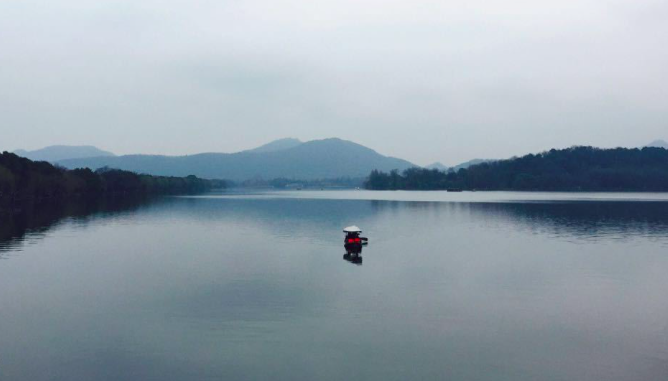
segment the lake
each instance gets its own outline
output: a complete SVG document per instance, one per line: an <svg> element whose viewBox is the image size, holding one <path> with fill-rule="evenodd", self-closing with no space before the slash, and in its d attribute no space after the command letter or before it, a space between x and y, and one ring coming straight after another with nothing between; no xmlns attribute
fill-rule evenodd
<svg viewBox="0 0 668 381"><path fill-rule="evenodd" d="M200 196L23 206L0 216L0 380L161 380L570 380L666 380L668 373L668 194L532 193L483 192L262 191L217 193ZM361 264L344 260L343 227L354 224L361 227L371 243L363 249Z"/></svg>

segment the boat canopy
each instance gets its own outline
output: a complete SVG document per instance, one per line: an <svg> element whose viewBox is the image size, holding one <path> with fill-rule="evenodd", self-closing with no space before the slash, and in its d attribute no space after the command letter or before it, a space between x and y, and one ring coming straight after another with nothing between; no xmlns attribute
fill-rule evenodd
<svg viewBox="0 0 668 381"><path fill-rule="evenodd" d="M362 231L360 228L354 225L352 226L351 226L344 228L343 232L346 233L361 233Z"/></svg>

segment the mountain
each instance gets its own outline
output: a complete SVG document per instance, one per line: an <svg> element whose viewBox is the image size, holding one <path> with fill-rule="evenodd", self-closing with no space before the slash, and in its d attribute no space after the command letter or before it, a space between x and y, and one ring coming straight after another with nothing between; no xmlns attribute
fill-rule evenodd
<svg viewBox="0 0 668 381"><path fill-rule="evenodd" d="M497 160L489 159L473 159L466 162L460 164L450 168L448 168L456 172L460 170L461 169L466 169L474 165L476 165L484 163L488 163L496 161Z"/></svg>
<svg viewBox="0 0 668 381"><path fill-rule="evenodd" d="M93 169L108 167L155 175L174 176L195 175L202 178L235 180L287 178L304 180L337 178L344 177L366 177L371 170L376 169L384 171L395 169L403 170L415 166L407 161L382 155L373 150L358 144L336 138L305 142L290 148L265 152L258 152L253 150L230 154L222 153L207 153L185 156L168 156L134 155L63 160L58 163L68 168L87 167Z"/></svg>
<svg viewBox="0 0 668 381"><path fill-rule="evenodd" d="M70 159L76 159L109 156L114 156L113 153L99 149L93 146L77 146L55 145L32 151L20 150L13 151L16 155L27 158L34 161L42 161L55 162Z"/></svg>
<svg viewBox="0 0 668 381"><path fill-rule="evenodd" d="M435 169L446 172L451 170L456 172L461 169L466 169L471 166L484 163L488 163L496 161L491 159L474 159L457 165L453 167L448 167L439 162L432 163L424 168L427 169Z"/></svg>
<svg viewBox="0 0 668 381"><path fill-rule="evenodd" d="M440 162L436 162L424 167L427 169L436 169L442 171L447 171L448 169L449 168Z"/></svg>
<svg viewBox="0 0 668 381"><path fill-rule="evenodd" d="M651 147L668 149L668 142L667 142L663 140L655 140L647 145L646 147Z"/></svg>
<svg viewBox="0 0 668 381"><path fill-rule="evenodd" d="M303 144L299 139L291 138L286 138L282 139L276 140L256 148L245 151L246 152L262 153L279 151L294 148L302 144Z"/></svg>

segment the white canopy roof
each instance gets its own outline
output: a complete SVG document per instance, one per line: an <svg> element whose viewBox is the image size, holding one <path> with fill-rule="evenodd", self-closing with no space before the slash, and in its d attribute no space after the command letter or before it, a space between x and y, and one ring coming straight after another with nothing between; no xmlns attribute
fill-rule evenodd
<svg viewBox="0 0 668 381"><path fill-rule="evenodd" d="M361 233L362 231L360 228L354 225L352 226L351 226L344 228L343 232L346 233Z"/></svg>

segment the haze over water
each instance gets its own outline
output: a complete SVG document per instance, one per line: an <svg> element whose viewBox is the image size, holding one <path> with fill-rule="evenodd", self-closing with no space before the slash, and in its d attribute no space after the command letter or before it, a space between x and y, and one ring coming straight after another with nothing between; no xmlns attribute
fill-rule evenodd
<svg viewBox="0 0 668 381"><path fill-rule="evenodd" d="M0 380L261 380L435 380L660 380L668 374L668 254L668 197L664 194L569 194L492 192L460 193L431 192L303 191L289 192L225 193L194 197L169 197L121 205L69 209L64 207L29 209L13 215L0 215L0 355ZM361 267L344 260L342 227L360 225L371 244L363 249Z"/></svg>

